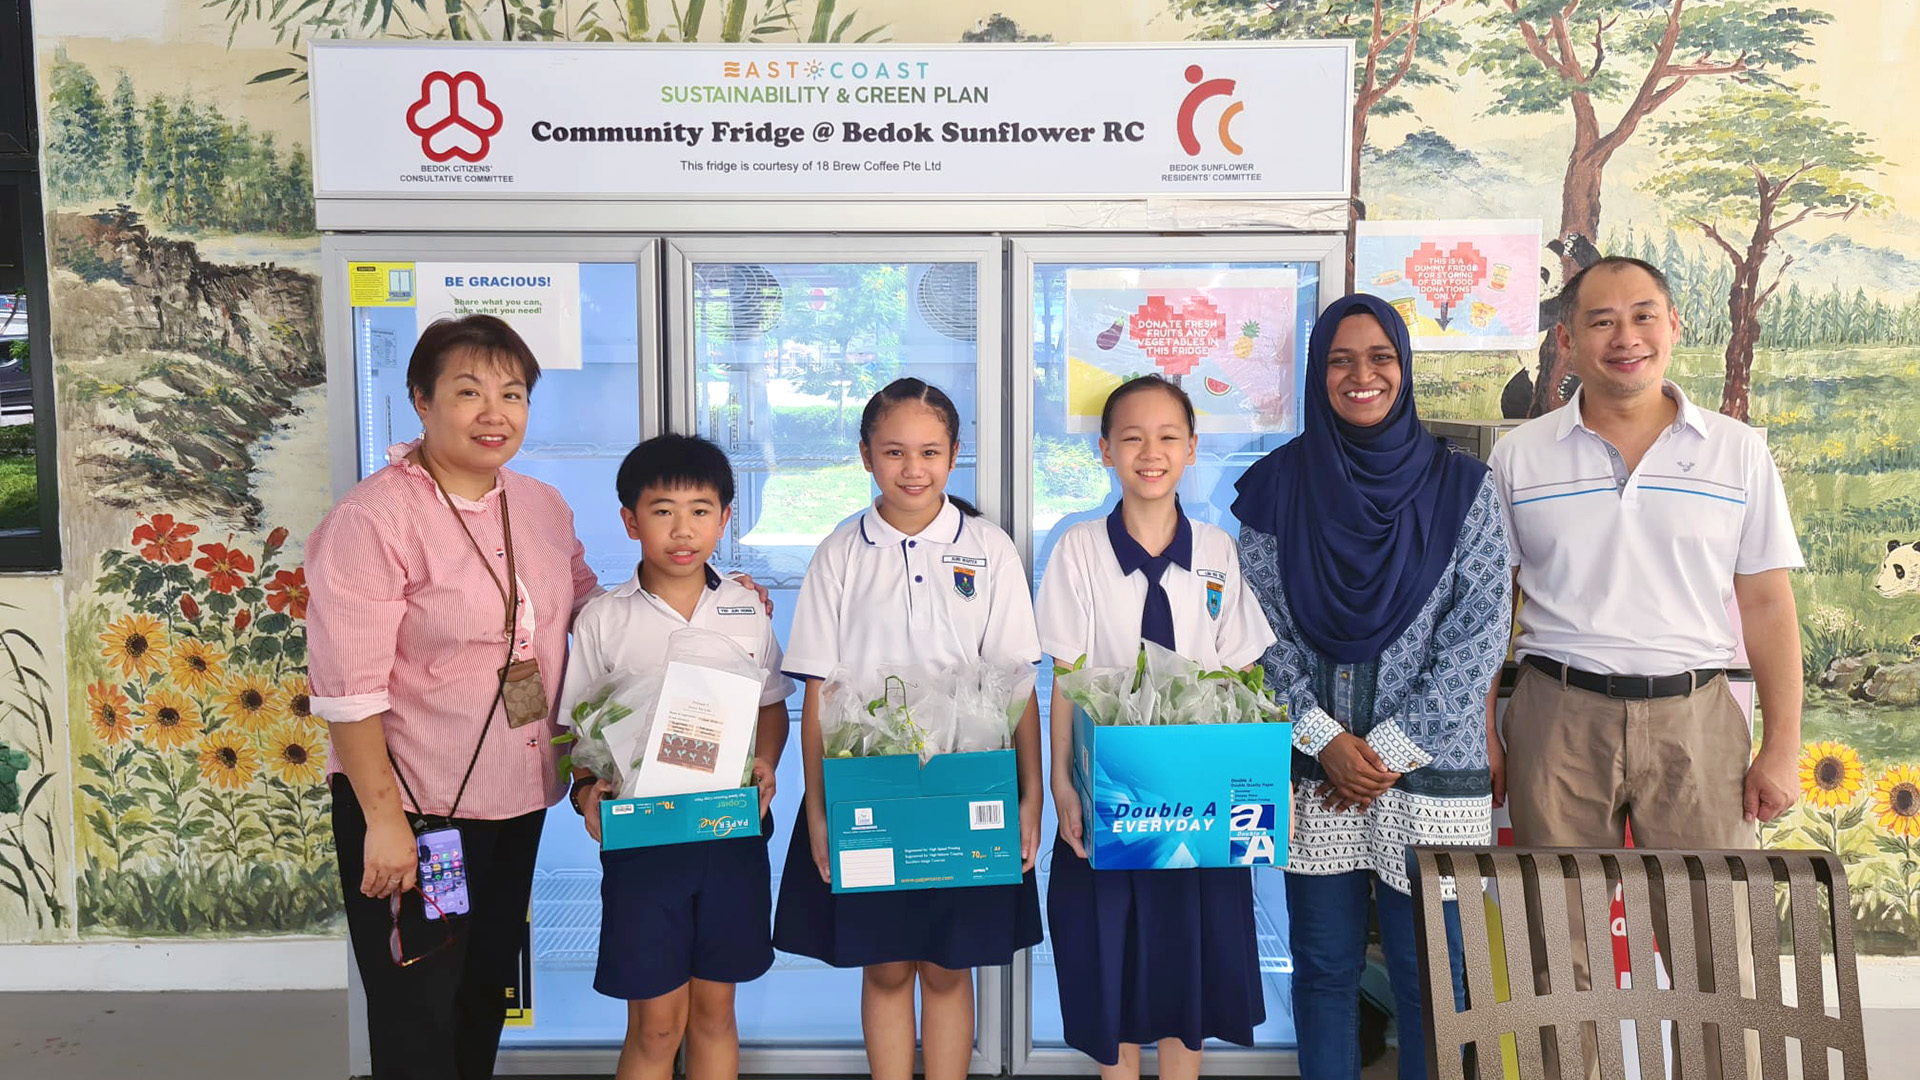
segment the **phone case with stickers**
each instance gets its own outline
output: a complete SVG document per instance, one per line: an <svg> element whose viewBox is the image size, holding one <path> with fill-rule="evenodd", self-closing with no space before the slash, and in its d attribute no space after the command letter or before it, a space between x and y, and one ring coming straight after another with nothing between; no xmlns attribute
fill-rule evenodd
<svg viewBox="0 0 1920 1080"><path fill-rule="evenodd" d="M425 898L432 902L424 905L426 918L432 920L443 916L463 915L471 911L461 834L457 828L447 827L421 834L417 839L419 863L418 887Z"/></svg>

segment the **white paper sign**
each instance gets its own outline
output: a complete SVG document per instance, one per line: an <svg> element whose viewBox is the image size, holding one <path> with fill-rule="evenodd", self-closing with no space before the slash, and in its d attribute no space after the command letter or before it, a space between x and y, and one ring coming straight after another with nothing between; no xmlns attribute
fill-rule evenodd
<svg viewBox="0 0 1920 1080"><path fill-rule="evenodd" d="M504 319L524 340L543 369L573 370L582 368L579 271L577 263L421 263L415 266L417 326L422 331L436 319L486 313Z"/></svg>
<svg viewBox="0 0 1920 1080"><path fill-rule="evenodd" d="M740 786L743 767L752 751L763 683L759 680L690 664L670 662L639 763L622 794L626 797L652 797L721 790Z"/></svg>
<svg viewBox="0 0 1920 1080"><path fill-rule="evenodd" d="M1349 193L1353 44L1350 40L1140 46L962 46L418 44L315 41L310 56L318 196L492 199L559 194L624 198L823 194L901 199L947 196L1345 198Z"/></svg>

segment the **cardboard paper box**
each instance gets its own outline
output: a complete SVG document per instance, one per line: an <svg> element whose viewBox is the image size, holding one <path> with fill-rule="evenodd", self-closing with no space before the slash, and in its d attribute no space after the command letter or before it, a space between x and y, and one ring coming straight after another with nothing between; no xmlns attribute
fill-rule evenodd
<svg viewBox="0 0 1920 1080"><path fill-rule="evenodd" d="M718 791L681 795L603 800L600 805L602 849L612 850L731 838L756 834L760 828L759 788L749 786Z"/></svg>
<svg viewBox="0 0 1920 1080"><path fill-rule="evenodd" d="M827 759L823 762L833 892L866 892L1015 884L1022 879L1015 751L1007 750L937 755L923 766L917 755Z"/></svg>
<svg viewBox="0 0 1920 1080"><path fill-rule="evenodd" d="M1081 707L1074 707L1073 780L1081 800L1083 828L1090 860L1095 869L1154 869L1286 865L1290 813L1291 726L1290 722L1159 726L1097 726Z"/></svg>

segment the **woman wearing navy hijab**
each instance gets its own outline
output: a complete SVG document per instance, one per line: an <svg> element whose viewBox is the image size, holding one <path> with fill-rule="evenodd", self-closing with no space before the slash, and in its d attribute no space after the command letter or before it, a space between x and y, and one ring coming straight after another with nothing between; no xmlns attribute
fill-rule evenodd
<svg viewBox="0 0 1920 1080"><path fill-rule="evenodd" d="M1302 1075L1331 1080L1358 1078L1358 990L1366 954L1369 902L1376 908L1396 1005L1401 1080L1425 1078L1420 983L1407 864L1409 844L1487 844L1492 832L1486 697L1509 646L1510 572L1502 515L1485 465L1425 432L1414 405L1411 344L1404 323L1389 303L1357 293L1337 300L1318 318L1309 343L1305 431L1249 469L1236 486L1243 569L1278 638L1261 663L1295 723L1293 767L1295 822L1286 877L1294 970L1293 995ZM1456 999L1463 999L1457 906L1447 905Z"/></svg>

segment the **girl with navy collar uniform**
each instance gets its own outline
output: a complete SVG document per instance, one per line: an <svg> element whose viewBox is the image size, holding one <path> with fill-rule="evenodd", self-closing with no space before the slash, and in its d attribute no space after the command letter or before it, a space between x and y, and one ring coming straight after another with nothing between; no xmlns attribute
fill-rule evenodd
<svg viewBox="0 0 1920 1080"><path fill-rule="evenodd" d="M1254 1028L1265 1019L1249 869L1092 870L1085 854L1080 804L1071 779L1071 708L1055 684L1051 708L1052 787L1060 829L1053 849L1047 907L1066 1043L1098 1061L1107 1080L1139 1077L1141 1046L1157 1043L1160 1077L1176 1080L1196 1077L1207 1037L1251 1046ZM1094 667L1131 667L1146 640L1210 668L1252 666L1275 638L1241 576L1236 545L1223 529L1187 518L1178 503L1177 483L1196 451L1193 407L1183 389L1157 376L1143 376L1116 387L1103 408L1100 445L1103 462L1117 473L1123 497L1106 519L1079 523L1064 533L1052 552L1038 599L1042 648L1058 663L1071 665L1082 656Z"/></svg>
<svg viewBox="0 0 1920 1080"><path fill-rule="evenodd" d="M1039 944L1042 932L1032 866L1038 847L1042 786L1037 701L1031 698L1015 733L1024 880L1018 885L839 894L831 893L822 777L821 684L836 668L867 672L882 664L942 668L991 663L1038 663L1041 654L1024 567L1010 537L944 490L959 448L959 414L946 394L916 378L891 382L868 402L861 419L861 454L881 493L872 508L839 526L815 551L798 597L784 671L806 681L801 736L806 772L805 812L797 817L781 882L774 934L775 947L842 967L863 967L861 1013L870 1068L875 1080L911 1080L914 1064L916 979L922 1005L921 1045L927 1080L962 1080L968 1072L974 1038L973 967L1007 965L1017 950Z"/></svg>

